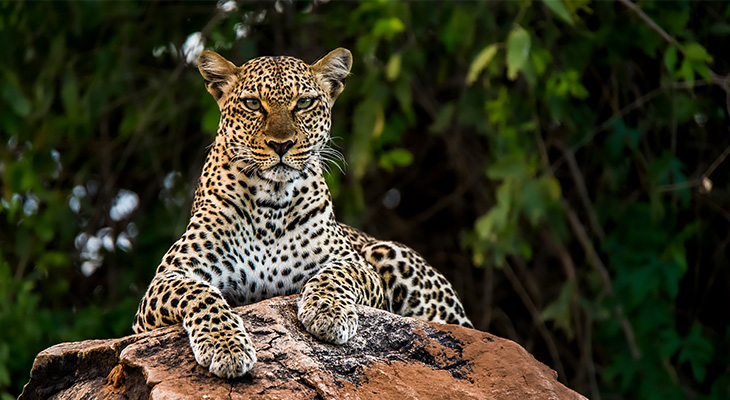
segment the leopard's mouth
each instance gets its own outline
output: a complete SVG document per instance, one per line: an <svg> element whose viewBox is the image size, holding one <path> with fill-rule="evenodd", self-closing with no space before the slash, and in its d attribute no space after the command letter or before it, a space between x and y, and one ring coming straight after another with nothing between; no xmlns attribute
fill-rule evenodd
<svg viewBox="0 0 730 400"><path fill-rule="evenodd" d="M299 170L295 168L282 161L280 161L280 162L269 168L267 169L277 172L297 171Z"/></svg>

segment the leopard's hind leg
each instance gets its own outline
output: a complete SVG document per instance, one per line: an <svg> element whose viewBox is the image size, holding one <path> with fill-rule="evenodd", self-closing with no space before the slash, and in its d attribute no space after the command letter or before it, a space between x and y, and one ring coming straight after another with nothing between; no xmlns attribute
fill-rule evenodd
<svg viewBox="0 0 730 400"><path fill-rule="evenodd" d="M364 244L359 248L360 252L379 274L383 282L387 308L392 312L400 315L414 317L423 320L474 327L466 315L457 294L446 278L424 260L418 253L406 246L396 242L373 240Z"/></svg>

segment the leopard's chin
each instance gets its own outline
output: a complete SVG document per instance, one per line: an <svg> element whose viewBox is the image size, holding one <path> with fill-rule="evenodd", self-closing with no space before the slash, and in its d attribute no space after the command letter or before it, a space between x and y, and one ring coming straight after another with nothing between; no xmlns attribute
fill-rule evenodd
<svg viewBox="0 0 730 400"><path fill-rule="evenodd" d="M266 169L257 171L258 177L268 181L280 183L289 183L301 178L304 172L282 163L278 164Z"/></svg>

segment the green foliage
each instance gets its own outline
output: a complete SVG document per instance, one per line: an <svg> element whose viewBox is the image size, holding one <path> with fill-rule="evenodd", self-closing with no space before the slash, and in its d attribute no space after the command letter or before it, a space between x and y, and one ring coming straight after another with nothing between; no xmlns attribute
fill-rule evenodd
<svg viewBox="0 0 730 400"><path fill-rule="evenodd" d="M515 340L556 370L566 384L592 398L730 398L730 317L712 307L730 301L728 262L728 156L727 60L723 57L730 45L730 7L722 2L545 0L541 2L222 2L218 4L0 2L0 293L0 397L15 398L26 381L34 355L57 342L127 335L138 301L163 253L185 227L195 181L220 116L192 63L196 41L238 63L259 55L290 54L311 62L335 47L350 47L355 57L353 73L334 110L333 144L347 156L347 175L327 174L340 219L382 236L413 245L454 283L477 327Z"/></svg>

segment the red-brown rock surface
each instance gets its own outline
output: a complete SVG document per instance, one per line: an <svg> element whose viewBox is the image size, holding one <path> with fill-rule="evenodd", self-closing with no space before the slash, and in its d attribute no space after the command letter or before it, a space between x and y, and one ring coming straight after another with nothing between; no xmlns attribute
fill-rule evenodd
<svg viewBox="0 0 730 400"><path fill-rule="evenodd" d="M358 334L345 345L339 346L319 342L304 331L296 318L296 296L274 299L235 309L242 315L257 351L258 361L250 373L240 379L224 380L213 376L195 362L185 334L180 325L122 338L59 344L43 351L36 358L29 381L20 399L325 399L580 399L585 398L557 382L555 372L536 360L518 344L483 332L452 325L432 324L361 306Z"/></svg>

